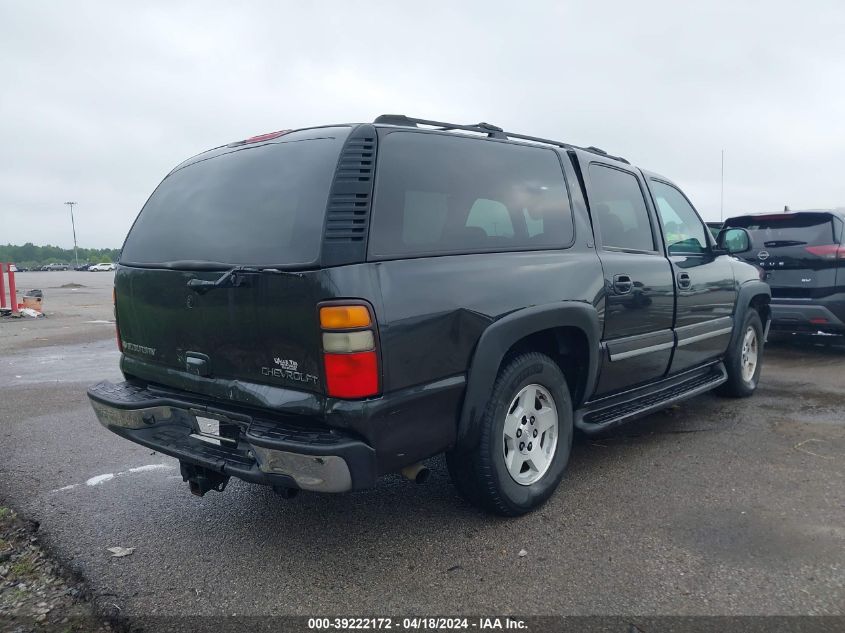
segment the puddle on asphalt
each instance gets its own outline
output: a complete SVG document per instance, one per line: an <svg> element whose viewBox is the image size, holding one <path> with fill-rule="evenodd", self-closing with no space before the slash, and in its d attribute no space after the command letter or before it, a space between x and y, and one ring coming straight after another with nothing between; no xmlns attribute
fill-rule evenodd
<svg viewBox="0 0 845 633"><path fill-rule="evenodd" d="M26 384L35 384L49 382L93 382L104 379L120 379L119 362L120 354L112 340L106 339L98 342L21 350L5 356L0 364L0 381L7 385Z"/></svg>

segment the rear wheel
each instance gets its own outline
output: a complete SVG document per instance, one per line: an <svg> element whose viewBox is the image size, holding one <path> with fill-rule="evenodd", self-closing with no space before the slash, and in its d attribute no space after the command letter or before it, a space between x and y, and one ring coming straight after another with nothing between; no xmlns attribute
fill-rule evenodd
<svg viewBox="0 0 845 633"><path fill-rule="evenodd" d="M752 309L748 309L745 315L738 339L728 353L724 361L729 379L716 390L721 395L731 397L747 397L752 395L757 387L762 366L763 348L763 327L758 313Z"/></svg>
<svg viewBox="0 0 845 633"><path fill-rule="evenodd" d="M451 478L463 496L480 507L505 516L518 516L538 507L552 495L561 480L570 454L573 424L572 403L565 379L557 365L548 357L539 353L525 353L510 359L500 370L481 421L480 438L474 449L468 451L448 453L446 457Z"/></svg>

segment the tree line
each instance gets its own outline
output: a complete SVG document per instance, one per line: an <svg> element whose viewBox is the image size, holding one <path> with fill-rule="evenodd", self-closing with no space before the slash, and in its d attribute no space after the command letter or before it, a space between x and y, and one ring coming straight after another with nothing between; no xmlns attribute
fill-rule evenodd
<svg viewBox="0 0 845 633"><path fill-rule="evenodd" d="M8 262L13 263L20 267L32 268L53 263L75 265L76 261L73 249L66 249L51 245L37 246L31 243L27 243L21 246L9 244L0 245L0 262ZM120 249L108 249L78 248L78 256L80 265L84 263L116 262L119 256Z"/></svg>

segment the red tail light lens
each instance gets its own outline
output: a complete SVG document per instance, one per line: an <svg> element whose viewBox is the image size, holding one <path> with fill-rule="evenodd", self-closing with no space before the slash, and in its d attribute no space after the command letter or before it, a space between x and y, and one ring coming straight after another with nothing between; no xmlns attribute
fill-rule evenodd
<svg viewBox="0 0 845 633"><path fill-rule="evenodd" d="M827 259L845 259L845 247L836 244L812 246L805 247L805 250L810 253Z"/></svg>
<svg viewBox="0 0 845 633"><path fill-rule="evenodd" d="M361 398L375 395L378 391L378 367L376 351L369 352L338 354L324 354L327 389L330 396L341 398Z"/></svg>

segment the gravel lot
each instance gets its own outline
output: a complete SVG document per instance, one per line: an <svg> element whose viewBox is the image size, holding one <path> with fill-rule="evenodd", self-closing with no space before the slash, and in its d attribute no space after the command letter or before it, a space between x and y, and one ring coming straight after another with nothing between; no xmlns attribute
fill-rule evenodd
<svg viewBox="0 0 845 633"><path fill-rule="evenodd" d="M601 440L577 440L568 476L557 494L539 512L517 520L503 520L480 514L457 497L440 459L430 460L434 475L421 487L396 477L387 478L374 490L338 496L307 494L286 502L265 489L233 481L225 492L195 499L181 481L176 461L127 442L100 428L86 400L84 387L100 379L119 380L110 301L112 273L19 273L18 288L43 288L47 319L0 321L0 499L40 525L39 536L56 556L85 578L96 595L134 623L156 615L370 614L495 613L593 615L845 615L845 347L828 339L787 341L769 345L758 395L747 400L726 400L706 395L634 423ZM130 556L113 559L106 547L135 547Z"/></svg>

